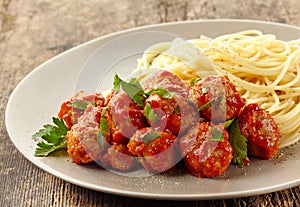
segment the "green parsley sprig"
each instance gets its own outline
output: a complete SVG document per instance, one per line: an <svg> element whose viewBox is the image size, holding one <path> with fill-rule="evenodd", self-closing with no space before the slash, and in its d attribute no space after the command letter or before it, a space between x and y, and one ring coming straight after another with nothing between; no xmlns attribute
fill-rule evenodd
<svg viewBox="0 0 300 207"><path fill-rule="evenodd" d="M155 139L160 137L160 134L158 132L152 131L154 132L150 132L142 135L141 138L143 141L143 142L148 143Z"/></svg>
<svg viewBox="0 0 300 207"><path fill-rule="evenodd" d="M245 165L243 161L247 159L248 159L247 154L247 141L246 137L243 136L238 125L238 119L235 119L228 129L229 133L229 141L231 144L234 150L233 153L233 160L232 158L233 163L243 166Z"/></svg>
<svg viewBox="0 0 300 207"><path fill-rule="evenodd" d="M221 98L220 102L221 104L225 104L226 99L225 94L221 94L223 95L214 98L198 108L199 112L200 111L212 106L213 103L217 101Z"/></svg>
<svg viewBox="0 0 300 207"><path fill-rule="evenodd" d="M113 86L114 84L114 91L119 91L121 87L130 97L133 102L142 107L144 107L144 101L146 98L145 93L142 87L138 81L137 82L136 78L133 78L128 82L123 81L117 74L115 74L114 79Z"/></svg>
<svg viewBox="0 0 300 207"><path fill-rule="evenodd" d="M97 140L101 148L104 148L106 140L106 136L109 135L110 135L110 128L108 123L105 117L105 115L107 108L104 108L101 113L100 123L99 130L97 134Z"/></svg>
<svg viewBox="0 0 300 207"><path fill-rule="evenodd" d="M193 78L190 82L190 86L192 87L196 84L195 83L201 80L201 78L198 78L197 77Z"/></svg>
<svg viewBox="0 0 300 207"><path fill-rule="evenodd" d="M216 141L220 141L224 139L224 137L223 132L216 128L212 128L211 133L212 138L211 139Z"/></svg>
<svg viewBox="0 0 300 207"><path fill-rule="evenodd" d="M148 119L153 123L157 123L159 122L159 118L158 114L156 114L154 110L148 102L144 108L144 111L143 112L144 116Z"/></svg>
<svg viewBox="0 0 300 207"><path fill-rule="evenodd" d="M168 90L162 87L157 87L159 88L152 89L145 94L148 96L149 96L153 93L154 93L163 98L170 99L174 97L175 93L176 92L171 92Z"/></svg>
<svg viewBox="0 0 300 207"><path fill-rule="evenodd" d="M115 73L113 87L114 85L114 91L118 92L119 91L121 87L127 95L128 94L133 102L142 107L144 107L144 102L148 96L149 97L152 93L154 93L163 98L169 99L173 97L175 94L174 92L171 92L166 89L162 87L159 87L151 90L147 92L145 92L138 80L136 78L132 78L129 82L126 82L120 78L117 74L116 75Z"/></svg>
<svg viewBox="0 0 300 207"><path fill-rule="evenodd" d="M48 124L44 125L42 130L41 129L33 135L33 138L38 139L42 139L43 141L37 143L37 147L35 151L35 156L43 157L47 156L51 153L59 149L67 147L66 146L67 142L65 138L67 133L68 129L62 120L58 118L54 117L52 117L52 122L53 120L54 125Z"/></svg>
<svg viewBox="0 0 300 207"><path fill-rule="evenodd" d="M76 108L81 110L85 110L88 105L96 106L95 105L95 103L89 101L85 101L85 100L83 101L74 101L70 103L70 105Z"/></svg>

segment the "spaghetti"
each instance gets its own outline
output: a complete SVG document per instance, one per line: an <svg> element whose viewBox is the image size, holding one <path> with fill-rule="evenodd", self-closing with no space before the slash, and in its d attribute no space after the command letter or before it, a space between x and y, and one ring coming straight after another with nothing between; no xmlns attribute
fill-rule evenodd
<svg viewBox="0 0 300 207"><path fill-rule="evenodd" d="M281 140L280 147L288 146L296 142L300 139L300 38L295 40L287 41L278 40L275 35L269 34L264 34L260 31L256 30L247 30L236 33L224 35L215 38L211 38L204 36L186 41L180 39L176 39L170 43L160 43L148 48L138 62L137 70L143 70L149 68L163 68L177 75L183 80L188 81L195 77L203 77L212 74L216 72L221 75L227 75L235 85L241 95L246 99L248 103L257 103L271 114L280 128L281 136Z"/></svg>

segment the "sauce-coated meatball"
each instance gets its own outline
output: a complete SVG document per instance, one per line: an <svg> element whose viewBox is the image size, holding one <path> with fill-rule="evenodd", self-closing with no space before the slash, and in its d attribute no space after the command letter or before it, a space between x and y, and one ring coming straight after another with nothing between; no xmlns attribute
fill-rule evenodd
<svg viewBox="0 0 300 207"><path fill-rule="evenodd" d="M62 103L60 109L58 113L58 118L63 119L69 130L72 126L77 123L78 118L83 115L85 108L77 108L72 104L77 103L74 105L84 105L90 103L95 106L104 106L106 105L106 101L104 97L99 93L91 94L85 94L85 93L81 91L76 94L68 100Z"/></svg>
<svg viewBox="0 0 300 207"><path fill-rule="evenodd" d="M135 156L139 157L141 163L145 169L149 172L155 172L160 173L168 170L174 166L179 162L180 158L178 152L178 145L177 138L169 132L155 132L152 128L148 127L137 131L134 135L130 140L127 146L130 152Z"/></svg>
<svg viewBox="0 0 300 207"><path fill-rule="evenodd" d="M172 98L164 98L158 95L154 92L146 99L145 104L150 104L149 105L154 112L155 116L155 121L153 117L148 119L148 123L157 131L168 131L172 133L176 136L180 136L184 134L188 129L194 125L194 123L198 121L199 117L197 110L183 97L175 94Z"/></svg>
<svg viewBox="0 0 300 207"><path fill-rule="evenodd" d="M273 118L267 111L261 108L256 104L248 104L243 110L240 115L238 120L240 129L242 134L246 137L248 141L247 148L249 154L264 159L269 159L277 154L279 143L280 135L278 127Z"/></svg>
<svg viewBox="0 0 300 207"><path fill-rule="evenodd" d="M179 95L183 96L187 96L188 92L187 88L185 84L179 77L172 73L164 70L162 70L160 71L155 73L145 79L146 80L141 81L141 84L144 89L146 92L159 87L162 87L166 89L171 92L175 92Z"/></svg>
<svg viewBox="0 0 300 207"><path fill-rule="evenodd" d="M235 87L229 80L227 76L209 76L209 77L202 79L193 83L195 84L189 88L189 97L192 102L199 108L200 114L202 117L214 122L215 123L219 123L224 122L238 116L241 110L245 103L245 99L240 96Z"/></svg>
<svg viewBox="0 0 300 207"><path fill-rule="evenodd" d="M208 122L202 122L197 124L195 128L193 128L181 139L180 144L181 151L184 158L184 162L187 167L190 174L199 177L214 177L223 174L230 164L232 157L233 149L228 140L228 133L222 125L212 125Z"/></svg>
<svg viewBox="0 0 300 207"><path fill-rule="evenodd" d="M143 108L134 103L127 94L122 92L118 92L113 96L108 104L108 110L109 116L108 114L107 120L108 124L109 124L113 142L124 144L128 143L130 137L134 134L136 130L140 129L146 126L147 124L146 120L143 114Z"/></svg>

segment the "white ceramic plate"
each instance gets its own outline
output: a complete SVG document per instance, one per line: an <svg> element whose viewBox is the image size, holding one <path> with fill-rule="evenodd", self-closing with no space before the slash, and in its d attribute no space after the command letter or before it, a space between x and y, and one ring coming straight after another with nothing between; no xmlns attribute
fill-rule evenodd
<svg viewBox="0 0 300 207"><path fill-rule="evenodd" d="M274 160L267 161L252 159L251 165L243 169L231 165L223 177L211 179L203 179L193 177L184 172L177 172L167 175L155 175L148 177L127 177L104 170L95 165L80 166L71 162L66 153L60 152L46 158L34 157L34 152L36 144L31 137L43 124L51 122L51 117L56 115L61 103L72 95L76 90L81 89L92 90L102 74L107 74L107 68L118 70L115 63L120 63L124 71L131 69L136 63L136 56L140 55L140 52L153 43L167 40L173 36L164 35L160 38L156 32L166 32L185 38L195 38L202 34L211 37L248 29L257 29L267 33L276 34L280 39L287 40L299 38L300 34L300 27L264 22L240 20L207 20L203 21L197 21L179 22L147 26L124 31L98 38L67 51L42 64L23 79L12 93L8 102L6 113L6 125L10 138L19 151L29 160L40 168L66 181L91 189L108 193L133 197L155 199L188 200L213 199L239 197L271 192L299 185L300 181L300 144L296 145L288 149L283 150L284 155ZM151 33L145 32L147 39L143 39L139 34L131 36L130 34L147 31L156 31L151 39ZM117 44L110 44L109 42L116 39ZM103 48L107 51L103 55ZM82 79L82 72L86 79ZM130 55L124 59L125 54ZM88 59L93 54L92 58Z"/></svg>

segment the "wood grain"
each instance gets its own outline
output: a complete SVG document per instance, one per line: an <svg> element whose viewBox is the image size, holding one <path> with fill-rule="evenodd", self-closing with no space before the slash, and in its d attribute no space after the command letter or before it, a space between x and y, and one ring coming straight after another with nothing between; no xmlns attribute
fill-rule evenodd
<svg viewBox="0 0 300 207"><path fill-rule="evenodd" d="M9 95L21 79L33 69L48 59L68 49L87 41L106 34L126 29L144 25L175 21L202 19L215 19L222 18L263 20L300 26L300 7L299 0L216 0L124 0L120 1L114 0L87 0L83 1L65 0L56 1L50 0L0 0L0 112L0 171L0 188L2 192L0 199L0 206L108 206L152 206L156 205L171 206L191 206L195 207L218 206L254 206L300 206L300 186L282 191L262 195L240 198L222 200L181 202L146 200L116 196L90 190L68 183L41 170L25 159L17 150L9 139L5 126L5 110Z"/></svg>

